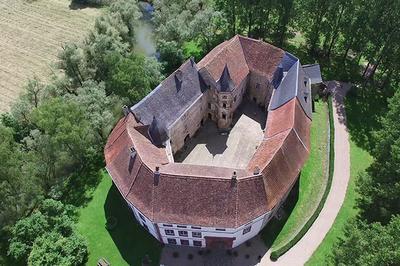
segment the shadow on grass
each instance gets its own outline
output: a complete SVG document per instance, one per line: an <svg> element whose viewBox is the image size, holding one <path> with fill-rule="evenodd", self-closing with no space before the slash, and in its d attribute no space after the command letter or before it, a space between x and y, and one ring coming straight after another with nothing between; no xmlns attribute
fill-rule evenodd
<svg viewBox="0 0 400 266"><path fill-rule="evenodd" d="M290 215L298 200L299 192L299 179L298 179L292 189L283 205L283 210L284 212L282 218L279 220L274 217L260 233L261 237L268 249L272 246L275 240L278 236L284 226Z"/></svg>
<svg viewBox="0 0 400 266"><path fill-rule="evenodd" d="M125 201L120 194L115 185L112 185L108 193L104 207L106 218L114 217L117 221L115 228L108 230L109 233L124 260L130 265L141 265L143 259L147 254L152 261L152 265L159 265L159 262L161 250L161 244L155 239L137 223L131 210L127 205Z"/></svg>
<svg viewBox="0 0 400 266"><path fill-rule="evenodd" d="M390 92L377 89L371 85L367 85L363 87L358 87L354 86L348 93L345 100L346 113L347 117L347 126L352 140L360 147L370 152L371 152L375 144L373 135L373 131L378 130L380 126L379 118L383 116L387 110L387 102Z"/></svg>
<svg viewBox="0 0 400 266"><path fill-rule="evenodd" d="M359 65L356 59L352 59L348 58L345 60L343 60L343 55L339 55L332 53L329 58L323 55L322 51L317 52L317 54L311 54L308 50L306 46L296 46L292 44L286 44L284 48L286 50L293 54L300 59L302 65L315 63L319 63L321 67L322 75L323 80L327 81L330 80L339 80L345 82L349 82L353 83L362 81L361 73L363 72L363 67Z"/></svg>
<svg viewBox="0 0 400 266"><path fill-rule="evenodd" d="M63 197L63 202L69 204L79 207L84 207L89 203L92 198L94 190L96 189L102 178L102 170L97 170L95 171L91 171L85 174L72 176L69 181L65 186L67 188L75 188L73 189L68 189L68 191ZM96 168L100 169L100 167Z"/></svg>

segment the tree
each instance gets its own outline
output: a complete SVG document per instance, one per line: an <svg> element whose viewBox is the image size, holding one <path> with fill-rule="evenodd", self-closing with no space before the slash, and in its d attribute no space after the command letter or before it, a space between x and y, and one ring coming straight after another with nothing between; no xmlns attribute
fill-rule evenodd
<svg viewBox="0 0 400 266"><path fill-rule="evenodd" d="M165 49L171 50L172 47L176 51L182 49L184 43L193 41L201 44L204 53L208 51L225 38L225 32L227 28L225 19L222 13L216 10L213 1L197 0L187 0L183 1L171 0L158 0L153 2L155 9L153 21L154 21L158 50ZM167 64L174 65L175 61ZM171 72L166 69L166 74ZM167 59L173 59L169 57Z"/></svg>
<svg viewBox="0 0 400 266"><path fill-rule="evenodd" d="M76 211L71 205L65 205L58 201L50 199L46 199L42 203L32 214L18 221L13 228L10 243L8 254L20 262L26 262L29 256L29 265L43 265L35 263L40 261L45 263L46 259L52 259L45 265L60 265L57 263L51 264L54 258L57 253L48 254L49 258L43 254L49 249L53 252L59 252L58 255L60 262L77 261L83 262L87 254L87 250L85 242L76 232L75 225ZM62 264L65 265L79 265L77 264ZM41 256L45 260L39 260ZM52 242L53 247L49 246Z"/></svg>
<svg viewBox="0 0 400 266"><path fill-rule="evenodd" d="M28 257L31 251L33 244L37 237L41 236L50 229L48 222L45 216L39 212L36 212L26 218L19 220L13 228L12 233L12 237L10 243L8 254L12 256L15 259L21 261L25 261Z"/></svg>
<svg viewBox="0 0 400 266"><path fill-rule="evenodd" d="M143 55L132 53L127 57L123 57L116 53L110 53L106 60L111 65L113 65L110 75L106 84L107 89L109 93L113 93L118 96L128 98L130 104L138 102L154 88L158 85L162 78L160 64L152 58L147 58Z"/></svg>
<svg viewBox="0 0 400 266"><path fill-rule="evenodd" d="M356 223L354 222L348 225L345 232L345 238L338 243L333 250L334 254L333 259L335 265L400 265L400 216L393 216L393 217L388 225L384 226L379 223L366 224L365 222Z"/></svg>
<svg viewBox="0 0 400 266"><path fill-rule="evenodd" d="M182 64L184 60L183 51L175 41L166 41L160 40L157 45L160 56L160 59L163 65L164 71L167 75L168 75L177 69Z"/></svg>
<svg viewBox="0 0 400 266"><path fill-rule="evenodd" d="M59 60L57 64L58 68L64 71L65 74L68 78L73 88L75 88L82 85L85 80L89 78L89 73L87 72L87 68L85 60L85 57L83 49L79 47L75 44L67 44L62 47L62 51L58 55ZM74 90L69 90L70 94Z"/></svg>
<svg viewBox="0 0 400 266"><path fill-rule="evenodd" d="M362 210L363 217L370 221L380 221L384 223L388 222L392 214L400 214L400 206L398 196L400 193L400 128L399 120L400 114L400 91L397 91L393 97L389 101L389 109L385 116L381 121L382 129L375 133L376 145L373 151L374 161L359 183L358 188L360 192L360 200L359 204Z"/></svg>
<svg viewBox="0 0 400 266"><path fill-rule="evenodd" d="M28 155L32 159L32 163L37 170L42 180L42 184L47 194L55 188L57 193L61 192L57 187L62 186L64 181L74 173L79 173L91 167L94 156L100 156L95 152L102 149L95 144L89 121L86 118L83 107L78 105L74 100L67 100L60 97L51 98L43 103L36 109L32 112L32 119L37 128L31 131L30 136L24 140L28 149Z"/></svg>
<svg viewBox="0 0 400 266"><path fill-rule="evenodd" d="M321 32L322 28L326 22L324 19L327 13L331 4L330 1L320 0L307 0L299 2L299 10L300 16L299 23L301 30L305 34L306 40L310 48L311 52L315 52L318 47L320 42Z"/></svg>
<svg viewBox="0 0 400 266"><path fill-rule="evenodd" d="M83 237L75 233L64 237L62 234L55 232L49 232L51 233L46 233L36 239L34 243L28 259L28 265L44 265L51 266L56 265L65 266L84 265L87 260L88 253L86 241Z"/></svg>
<svg viewBox="0 0 400 266"><path fill-rule="evenodd" d="M114 106L119 106L118 112L122 104L119 99L113 96L114 95L107 96L104 82L98 83L92 80L89 80L84 82L82 86L77 89L76 94L65 95L65 97L71 99L83 108L83 113L91 128L97 143L104 145L107 137L113 126L115 118L113 111Z"/></svg>
<svg viewBox="0 0 400 266"><path fill-rule="evenodd" d="M38 184L38 180L35 172L30 170L25 164L27 159L24 155L19 144L15 142L12 130L0 124L0 197L3 201L0 205L0 234L7 234L9 227L29 210L33 206L34 206L37 200L42 194L41 188Z"/></svg>

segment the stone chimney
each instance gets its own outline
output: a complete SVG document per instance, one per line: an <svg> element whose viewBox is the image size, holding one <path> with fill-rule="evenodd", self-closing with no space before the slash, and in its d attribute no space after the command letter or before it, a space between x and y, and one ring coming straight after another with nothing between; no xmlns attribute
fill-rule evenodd
<svg viewBox="0 0 400 266"><path fill-rule="evenodd" d="M232 186L236 186L237 182L237 175L236 171L234 171L231 178L231 184Z"/></svg>
<svg viewBox="0 0 400 266"><path fill-rule="evenodd" d="M157 166L154 173L154 185L157 186L159 182L160 176L159 167Z"/></svg>

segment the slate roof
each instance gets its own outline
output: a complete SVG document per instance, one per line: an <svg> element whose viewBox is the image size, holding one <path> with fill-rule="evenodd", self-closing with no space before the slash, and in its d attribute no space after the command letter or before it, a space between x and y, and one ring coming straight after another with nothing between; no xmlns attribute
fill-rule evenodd
<svg viewBox="0 0 400 266"><path fill-rule="evenodd" d="M227 65L225 65L224 69L217 83L218 85L218 89L223 92L228 92L233 90L234 89L234 85L230 75L229 70Z"/></svg>
<svg viewBox="0 0 400 266"><path fill-rule="evenodd" d="M193 61L189 60L163 82L143 100L132 108L132 112L120 120L109 136L105 149L106 167L123 197L154 222L158 222L228 228L236 228L272 210L288 192L296 181L301 168L308 157L310 148L311 103L303 98L307 88L304 83L306 76L297 58L270 45L243 37L238 36L218 46L205 57L197 66ZM222 167L193 165L169 162L165 147L154 145L161 142L163 130L176 120L190 103L205 90L198 73L212 76L215 81L225 75L224 79L230 76L234 84L245 78L250 71L256 71L272 80L282 80L274 91L266 123L264 138L245 169L237 169ZM154 177L155 168L159 166L159 178ZM232 172L236 172L236 181L232 180ZM136 156L131 156L131 150L136 150ZM265 61L269 55L272 63ZM255 49L255 51L242 51L247 49ZM254 173L255 168L260 173Z"/></svg>
<svg viewBox="0 0 400 266"><path fill-rule="evenodd" d="M309 84L307 84L309 80L302 68L299 60L292 64L292 65L288 71L283 77L278 87L274 89L272 97L269 106L269 111L276 109L289 101L295 97L297 97L302 107L309 118L311 119L312 114L311 105L311 90Z"/></svg>
<svg viewBox="0 0 400 266"><path fill-rule="evenodd" d="M203 93L206 88L205 84L198 72L197 64L194 61L189 59L178 69L163 81L150 93L142 100L131 108L131 110L140 122L145 125L151 125L154 116L159 122L158 127L163 128L166 132L170 125L177 120L179 116L183 114L190 105Z"/></svg>
<svg viewBox="0 0 400 266"><path fill-rule="evenodd" d="M303 65L303 69L308 77L311 79L311 84L323 83L322 82L322 78L321 74L320 65L318 64L311 64L307 65Z"/></svg>

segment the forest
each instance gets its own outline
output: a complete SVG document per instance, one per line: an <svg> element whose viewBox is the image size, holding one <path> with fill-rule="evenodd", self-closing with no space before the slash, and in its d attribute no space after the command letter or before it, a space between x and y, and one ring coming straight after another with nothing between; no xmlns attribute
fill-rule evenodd
<svg viewBox="0 0 400 266"><path fill-rule="evenodd" d="M215 46L237 34L263 40L299 56L302 64L320 62L325 80L334 79L351 82L357 95L372 95L368 107L376 110L373 116L365 118L376 122L375 126L367 130L368 139L359 139L375 160L357 182L359 215L346 226L346 236L340 240L329 260L331 264L352 265L400 265L400 126L398 122L400 115L400 1L352 0L153 0L154 12L151 22L154 29L157 57L148 57L136 51L136 30L143 15L142 9L136 0L76 0L79 4L103 6L106 10L97 20L82 42L64 44L56 62L57 73L46 83L33 78L25 85L23 93L8 112L0 116L0 198L0 264L15 265L84 265L88 255L86 240L76 231L77 209L89 200L88 192L98 183L99 172L104 168L103 147L110 131L122 114L122 105L134 105L191 56L197 62Z"/></svg>

